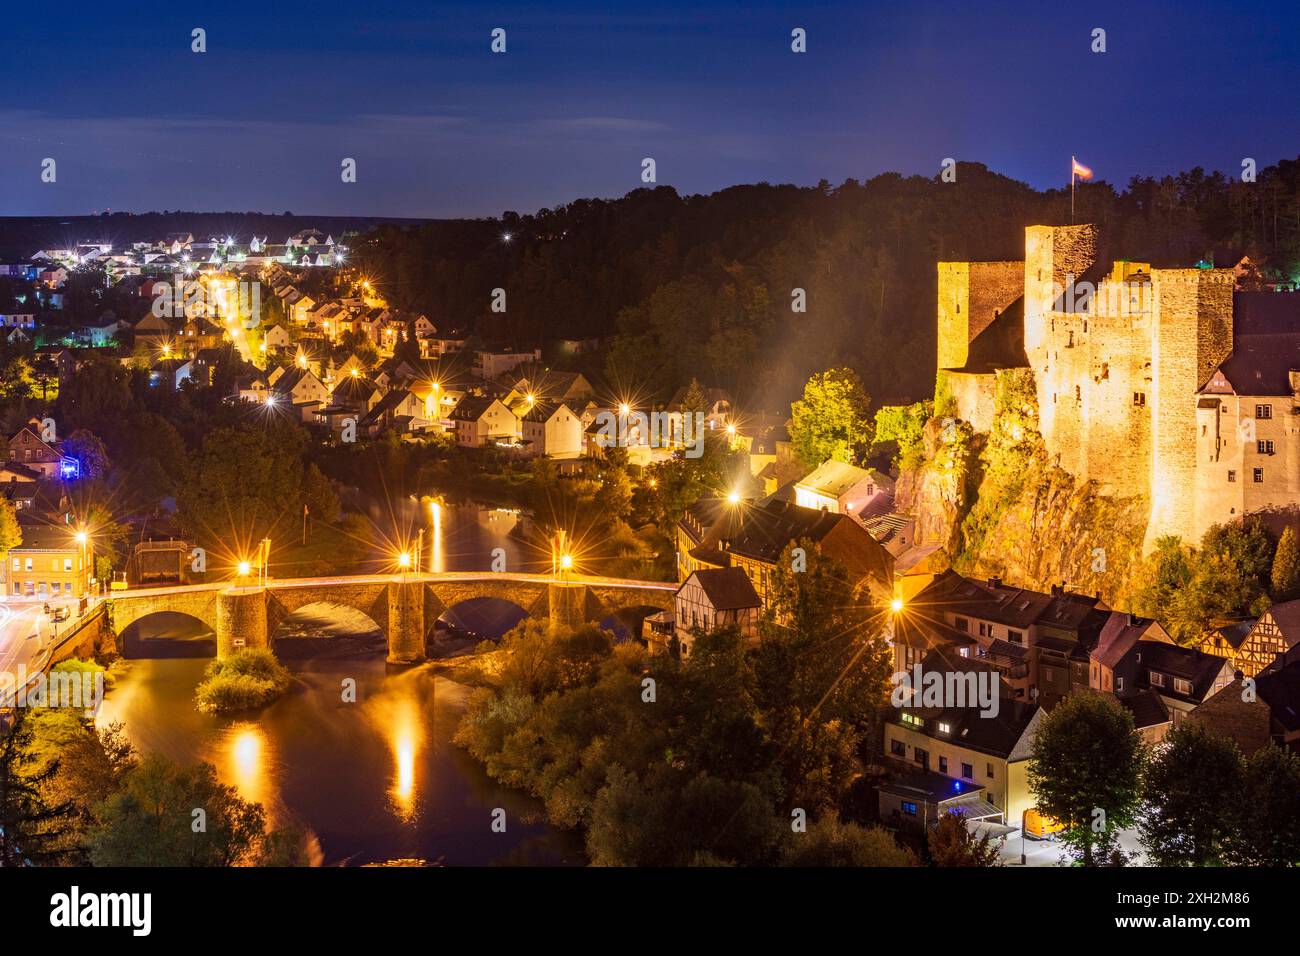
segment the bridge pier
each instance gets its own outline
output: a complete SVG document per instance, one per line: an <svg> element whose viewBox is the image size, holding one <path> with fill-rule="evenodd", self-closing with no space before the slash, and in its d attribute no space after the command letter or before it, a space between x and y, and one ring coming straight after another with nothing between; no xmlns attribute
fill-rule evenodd
<svg viewBox="0 0 1300 956"><path fill-rule="evenodd" d="M586 601L587 589L585 585L580 583L549 583L548 590L549 621L553 626L576 627L586 623Z"/></svg>
<svg viewBox="0 0 1300 956"><path fill-rule="evenodd" d="M423 581L402 581L392 582L388 588L388 647L387 662L393 664L407 664L416 663L425 659L425 617L424 613L425 587Z"/></svg>
<svg viewBox="0 0 1300 956"><path fill-rule="evenodd" d="M216 632L217 658L222 659L232 656L242 650L254 648L267 648L269 644L267 624L267 593L264 589L231 588L219 593L216 602Z"/></svg>

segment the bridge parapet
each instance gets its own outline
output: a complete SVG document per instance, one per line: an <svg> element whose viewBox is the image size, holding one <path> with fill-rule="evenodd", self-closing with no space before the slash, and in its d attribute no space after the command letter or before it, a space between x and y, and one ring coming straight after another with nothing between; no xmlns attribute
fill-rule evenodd
<svg viewBox="0 0 1300 956"><path fill-rule="evenodd" d="M675 585L569 575L562 582L542 575L511 575L486 572L476 576L461 573L393 575L273 580L264 588L205 585L122 592L109 596L111 627L117 634L150 614L175 611L198 619L217 635L217 657L226 657L245 648L268 647L277 627L296 611L311 604L326 603L352 607L374 620L387 636L390 663L410 663L423 659L425 637L437 618L456 605L476 598L493 598L514 603L532 617L548 617L553 623L570 625L602 619L614 611L631 606L672 607Z"/></svg>

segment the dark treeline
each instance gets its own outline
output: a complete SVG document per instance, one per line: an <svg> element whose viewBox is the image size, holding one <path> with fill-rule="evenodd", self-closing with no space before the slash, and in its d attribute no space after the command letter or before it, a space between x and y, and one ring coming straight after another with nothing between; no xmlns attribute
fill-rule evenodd
<svg viewBox="0 0 1300 956"><path fill-rule="evenodd" d="M670 187L637 190L618 200L582 200L527 216L506 212L500 219L433 222L407 229L383 226L358 245L358 260L394 304L423 311L442 327L470 330L491 343L540 344L552 339L617 336L604 365L613 385L663 394L693 378L732 389L747 406L779 407L795 395L810 372L847 363L857 368L876 403L928 397L933 384L935 263L943 259L1021 259L1025 225L1069 222L1069 189L1039 191L974 164L962 163L955 182L890 174L835 186L739 186L705 196L680 196ZM1100 223L1114 256L1185 265L1246 251L1289 277L1300 258L1300 162L1288 160L1262 170L1254 184L1198 168L1172 177L1133 179L1123 191L1103 182L1079 185L1075 220ZM807 313L793 313L790 300L796 287L807 291ZM492 289L507 290L507 311L490 311Z"/></svg>

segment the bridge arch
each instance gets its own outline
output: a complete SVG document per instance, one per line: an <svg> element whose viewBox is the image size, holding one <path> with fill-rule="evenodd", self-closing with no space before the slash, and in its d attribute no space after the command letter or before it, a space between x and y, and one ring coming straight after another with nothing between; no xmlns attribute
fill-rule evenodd
<svg viewBox="0 0 1300 956"><path fill-rule="evenodd" d="M336 653L384 653L387 645L386 628L366 612L351 606L329 601L315 601L279 616L274 623L268 618L268 644L279 657L290 658L311 657Z"/></svg>
<svg viewBox="0 0 1300 956"><path fill-rule="evenodd" d="M124 627L117 629L117 650L126 659L210 658L216 655L216 633L212 626L192 615L182 611L156 610L138 616Z"/></svg>

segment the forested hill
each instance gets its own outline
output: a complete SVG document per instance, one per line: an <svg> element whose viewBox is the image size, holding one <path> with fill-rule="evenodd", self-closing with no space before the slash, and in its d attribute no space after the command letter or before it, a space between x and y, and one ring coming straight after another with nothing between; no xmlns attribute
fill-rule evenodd
<svg viewBox="0 0 1300 956"><path fill-rule="evenodd" d="M607 358L608 377L617 385L665 394L691 378L732 389L747 407L779 408L793 398L811 371L848 363L860 372L875 402L915 399L931 393L934 370L936 260L1022 258L1025 225L1069 221L1069 189L1040 192L975 164L958 164L956 182L886 174L868 181L810 187L750 185L684 198L668 187L637 190L618 200L582 200L527 216L508 212L499 219L432 222L408 228L382 227L357 246L359 259L394 303L425 312L442 326L469 329L488 341L532 344L554 339L617 335ZM1300 259L1299 162L1284 161L1249 184L1198 169L1162 179L1134 179L1122 192L1103 182L1080 185L1075 220L1100 222L1115 256L1189 265L1228 248L1263 256L1289 276ZM791 295L796 287L806 291L807 313L792 312ZM504 314L489 310L494 288L508 291Z"/></svg>

